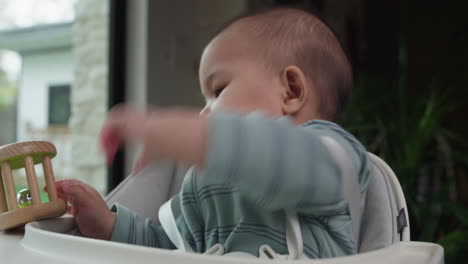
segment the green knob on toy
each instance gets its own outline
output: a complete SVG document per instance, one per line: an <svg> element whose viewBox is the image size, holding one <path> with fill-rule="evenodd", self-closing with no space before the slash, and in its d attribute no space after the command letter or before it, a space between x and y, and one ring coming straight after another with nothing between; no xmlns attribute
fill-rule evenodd
<svg viewBox="0 0 468 264"><path fill-rule="evenodd" d="M32 198L30 192L30 190L26 188L19 191L17 195L18 206L21 208L27 207L31 205L32 205Z"/></svg>

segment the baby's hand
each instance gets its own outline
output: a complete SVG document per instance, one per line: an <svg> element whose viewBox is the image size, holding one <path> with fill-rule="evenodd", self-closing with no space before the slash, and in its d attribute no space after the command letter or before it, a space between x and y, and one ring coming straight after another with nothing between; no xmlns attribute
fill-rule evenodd
<svg viewBox="0 0 468 264"><path fill-rule="evenodd" d="M111 212L99 193L92 187L80 181L71 179L69 180L56 181L57 192L59 197L71 203L71 213L74 217L80 231L84 236L97 239L110 240L115 220L115 214Z"/></svg>
<svg viewBox="0 0 468 264"><path fill-rule="evenodd" d="M121 105L114 108L110 111L101 131L100 138L100 145L106 153L109 164L112 161L117 150L126 142L131 141L139 143L142 147L140 157L134 168L134 172L151 161L163 158L183 161L193 165L202 166L204 165L206 151L207 117L200 117L199 112L189 109L147 109L143 110L129 106Z"/></svg>
<svg viewBox="0 0 468 264"><path fill-rule="evenodd" d="M148 120L149 114L145 111L130 106L120 105L115 107L110 111L106 120L101 130L100 137L100 144L106 155L108 164L112 162L117 151L127 140L132 139L140 143L144 143L145 139L145 124Z"/></svg>

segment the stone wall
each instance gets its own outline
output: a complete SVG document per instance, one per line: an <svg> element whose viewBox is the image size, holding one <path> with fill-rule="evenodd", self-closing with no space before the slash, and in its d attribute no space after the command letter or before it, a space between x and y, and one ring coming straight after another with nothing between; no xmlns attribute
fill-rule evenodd
<svg viewBox="0 0 468 264"><path fill-rule="evenodd" d="M107 109L108 59L108 30L109 2L105 0L77 0L75 7L76 16L73 28L73 42L74 78L71 95L71 112L70 125L72 145L72 176L90 184L103 194L106 192L107 173L104 158L99 149L97 140Z"/></svg>

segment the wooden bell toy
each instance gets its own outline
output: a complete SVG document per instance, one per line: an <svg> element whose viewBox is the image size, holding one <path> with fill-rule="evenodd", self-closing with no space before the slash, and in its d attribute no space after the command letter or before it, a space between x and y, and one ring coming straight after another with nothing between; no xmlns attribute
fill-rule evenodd
<svg viewBox="0 0 468 264"><path fill-rule="evenodd" d="M51 159L56 156L56 149L54 145L48 142L42 141L33 141L11 144L0 147L0 164L1 168L0 185L0 230L5 230L24 225L29 222L47 218L59 217L65 213L67 208L66 202L62 199L58 199L53 170L51 163ZM41 203L40 194L34 165L42 162L46 184L46 188L50 202ZM12 175L12 170L25 168L29 190L24 190L19 193L17 198L14 182ZM31 203L27 207L22 203Z"/></svg>

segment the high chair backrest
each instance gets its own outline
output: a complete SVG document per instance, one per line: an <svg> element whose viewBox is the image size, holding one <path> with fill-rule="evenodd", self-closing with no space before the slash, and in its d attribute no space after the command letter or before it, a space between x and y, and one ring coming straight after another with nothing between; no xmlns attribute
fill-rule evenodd
<svg viewBox="0 0 468 264"><path fill-rule="evenodd" d="M179 192L185 174L189 168L188 166L180 163L168 161L152 162L134 175L129 176L122 182L111 192L105 197L105 201L109 206L117 202L125 206L135 212L143 218L151 218L154 223L159 223L158 215L158 211L161 206L172 197Z"/></svg>
<svg viewBox="0 0 468 264"><path fill-rule="evenodd" d="M408 213L405 198L401 187L397 178L392 170L384 161L374 154L369 153L371 167L372 179L369 185L362 214L361 223L359 252L362 253L386 247L398 241L410 241L410 235Z"/></svg>

